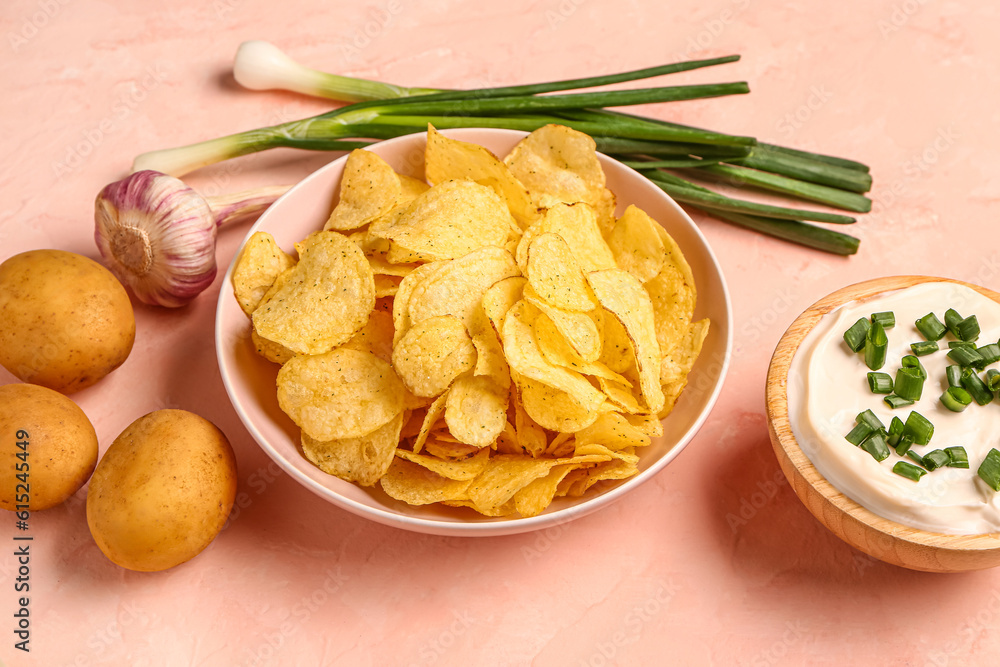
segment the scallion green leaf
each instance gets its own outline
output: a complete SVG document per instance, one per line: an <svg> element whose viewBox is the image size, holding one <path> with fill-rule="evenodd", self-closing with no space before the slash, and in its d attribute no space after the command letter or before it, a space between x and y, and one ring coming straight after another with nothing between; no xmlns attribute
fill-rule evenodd
<svg viewBox="0 0 1000 667"><path fill-rule="evenodd" d="M951 459L948 453L941 449L936 449L922 456L923 465L929 472L935 470L948 464Z"/></svg>
<svg viewBox="0 0 1000 667"><path fill-rule="evenodd" d="M903 435L910 435L913 439L914 445L925 445L929 443L934 433L934 426L928 419L916 411L912 411L908 416L904 424L904 428Z"/></svg>
<svg viewBox="0 0 1000 667"><path fill-rule="evenodd" d="M966 469L970 467L967 453L964 447L959 446L946 447L944 451L949 455L950 460L946 465L949 467Z"/></svg>
<svg viewBox="0 0 1000 667"><path fill-rule="evenodd" d="M901 361L901 367L913 369L918 372L919 376L924 380L927 380L927 374L926 370L921 363L918 357L914 355L905 355Z"/></svg>
<svg viewBox="0 0 1000 667"><path fill-rule="evenodd" d="M867 375L869 386L872 393L881 394L890 394L893 390L893 382L891 376L885 373L879 372L869 372Z"/></svg>
<svg viewBox="0 0 1000 667"><path fill-rule="evenodd" d="M957 364L964 367L971 366L975 366L983 362L983 358L974 347L957 346L951 349L947 354L948 358Z"/></svg>
<svg viewBox="0 0 1000 667"><path fill-rule="evenodd" d="M905 399L895 394L891 394L883 397L883 402L891 408L895 409L912 405L914 404L914 400Z"/></svg>
<svg viewBox="0 0 1000 667"><path fill-rule="evenodd" d="M922 476L926 474L925 470L919 467L904 461L897 461L893 466L892 471L897 474L913 481L918 482Z"/></svg>
<svg viewBox="0 0 1000 667"><path fill-rule="evenodd" d="M1000 391L1000 371L993 369L989 369L986 374L985 382L989 391L994 392Z"/></svg>
<svg viewBox="0 0 1000 667"><path fill-rule="evenodd" d="M904 427L902 420L898 417L894 416L887 431L888 436L887 439L888 443L892 446L897 446L900 442Z"/></svg>
<svg viewBox="0 0 1000 667"><path fill-rule="evenodd" d="M890 450L884 434L884 430L879 430L874 432L860 445L861 449L865 450L877 461L882 461L889 457Z"/></svg>
<svg viewBox="0 0 1000 667"><path fill-rule="evenodd" d="M995 343L991 343L978 348L977 347L977 352L982 358L981 367L988 366L1000 361L1000 344Z"/></svg>
<svg viewBox="0 0 1000 667"><path fill-rule="evenodd" d="M950 387L961 387L961 379L962 367L958 365L950 365L946 367L946 376Z"/></svg>
<svg viewBox="0 0 1000 667"><path fill-rule="evenodd" d="M981 330L976 315L972 315L957 324L956 328L958 333L957 336L960 340L967 341L974 341L979 337Z"/></svg>
<svg viewBox="0 0 1000 667"><path fill-rule="evenodd" d="M898 441L895 445L895 450L898 456L902 456L907 455L914 443L911 435L902 435L898 440Z"/></svg>
<svg viewBox="0 0 1000 667"><path fill-rule="evenodd" d="M876 429L873 428L868 424L864 422L859 422L854 427L845 437L847 441L856 446L860 446Z"/></svg>
<svg viewBox="0 0 1000 667"><path fill-rule="evenodd" d="M885 429L884 425L871 409L867 409L856 416L856 423L866 423L874 429L874 430Z"/></svg>
<svg viewBox="0 0 1000 667"><path fill-rule="evenodd" d="M929 341L936 341L941 339L947 332L947 327L938 319L936 315L932 312L917 320L915 324L919 332Z"/></svg>
<svg viewBox="0 0 1000 667"><path fill-rule="evenodd" d="M953 309L948 309L945 314L945 324L949 332L955 337L960 339L958 331L958 326L965 318Z"/></svg>
<svg viewBox="0 0 1000 667"><path fill-rule="evenodd" d="M919 400L922 394L924 379L921 375L918 369L903 367L897 370L893 385L895 394L904 399L914 401Z"/></svg>
<svg viewBox="0 0 1000 667"><path fill-rule="evenodd" d="M979 467L977 471L978 476L984 480L994 491L1000 491L1000 451L993 447L988 453Z"/></svg>
<svg viewBox="0 0 1000 667"><path fill-rule="evenodd" d="M934 341L921 341L910 344L910 348L914 355L919 356L925 356L939 350L938 342Z"/></svg>
<svg viewBox="0 0 1000 667"><path fill-rule="evenodd" d="M954 412L962 412L972 403L972 397L968 391L961 387L950 386L941 396L941 403L948 409Z"/></svg>
<svg viewBox="0 0 1000 667"><path fill-rule="evenodd" d="M871 324L868 318L861 318L851 326L844 334L844 341L853 352L859 352L864 348L867 334L871 326Z"/></svg>
<svg viewBox="0 0 1000 667"><path fill-rule="evenodd" d="M923 459L918 453L911 449L909 449L905 452L905 456L913 461L918 465L923 466L924 464Z"/></svg>
<svg viewBox="0 0 1000 667"><path fill-rule="evenodd" d="M871 314L871 319L873 322L877 320L882 323L884 329L889 329L895 327L895 319L894 312L890 311L884 311Z"/></svg>
<svg viewBox="0 0 1000 667"><path fill-rule="evenodd" d="M881 322L875 321L871 326L866 337L866 342L864 350L866 364L871 370L876 371L880 369L884 366L886 358L888 346L888 339Z"/></svg>
<svg viewBox="0 0 1000 667"><path fill-rule="evenodd" d="M961 379L962 387L967 390L978 405L982 406L992 402L994 397L978 374L974 368L967 367L963 368Z"/></svg>

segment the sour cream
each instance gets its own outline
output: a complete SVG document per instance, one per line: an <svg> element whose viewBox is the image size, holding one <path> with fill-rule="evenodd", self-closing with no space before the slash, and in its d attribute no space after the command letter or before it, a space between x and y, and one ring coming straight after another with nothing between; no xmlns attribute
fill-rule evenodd
<svg viewBox="0 0 1000 667"><path fill-rule="evenodd" d="M863 353L853 353L843 340L843 333L859 319L876 312L891 311L895 314L896 327L886 330L889 342L885 366L880 371L894 377L904 355L912 354L909 344L924 340L914 322L932 311L943 322L946 309L953 308L964 317L976 314L982 330L977 346L996 342L1000 336L1000 305L971 288L947 282L934 282L886 293L867 300L850 302L825 315L803 341L794 355L788 378L789 419L796 441L820 473L836 488L862 506L883 517L911 527L939 533L965 535L1000 532L1000 495L977 476L977 469L991 448L1000 448L1000 401L980 406L973 401L963 413L951 412L940 403L940 396L948 387L945 368L954 363L947 358L949 333L939 343L941 350L919 358L928 375L921 398L911 406L891 409L869 389ZM966 447L970 469L939 468L915 482L891 472L895 462L901 460L893 451L888 459L878 463L869 453L845 440L859 413L870 408L888 428L894 415L904 421L914 409L933 423L934 433L929 445L913 447L920 454L951 446Z"/></svg>

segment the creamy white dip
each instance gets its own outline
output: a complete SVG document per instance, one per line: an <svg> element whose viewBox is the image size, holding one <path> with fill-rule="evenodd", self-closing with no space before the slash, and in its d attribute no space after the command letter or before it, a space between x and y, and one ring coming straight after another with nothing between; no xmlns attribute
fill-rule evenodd
<svg viewBox="0 0 1000 667"><path fill-rule="evenodd" d="M919 358L928 373L921 398L911 406L891 409L869 389L864 354L850 351L842 334L859 319L881 311L894 311L896 326L886 331L890 343L885 365L880 371L894 377L903 356L911 354L910 343L925 340L914 325L916 320L933 311L943 323L946 309L953 308L964 317L976 314L982 330L976 346L997 342L1000 331L1000 305L972 289L952 283L933 282L883 294L872 299L847 303L824 316L800 345L791 364L788 381L788 403L791 428L801 448L821 474L841 492L878 515L908 526L939 533L967 535L1000 532L1000 495L977 476L977 469L991 448L1000 448L1000 400L980 407L974 400L963 413L951 412L940 403L940 396L948 386L945 367L955 364L947 358L949 333L939 343L941 350ZM915 482L891 472L895 461L911 461L892 452L889 458L879 463L869 453L845 440L859 413L870 408L888 428L894 415L904 421L914 409L933 423L934 433L929 445L913 447L920 455L950 446L966 447L970 469L938 468Z"/></svg>

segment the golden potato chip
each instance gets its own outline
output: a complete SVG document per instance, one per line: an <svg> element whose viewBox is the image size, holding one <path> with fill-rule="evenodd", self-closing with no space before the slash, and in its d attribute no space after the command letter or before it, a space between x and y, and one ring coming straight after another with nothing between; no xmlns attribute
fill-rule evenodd
<svg viewBox="0 0 1000 667"><path fill-rule="evenodd" d="M399 449L395 452L396 456L425 468L445 478L458 481L475 479L487 466L489 461L490 449L479 449L474 455L458 460L448 460L422 454L416 454L407 450Z"/></svg>
<svg viewBox="0 0 1000 667"><path fill-rule="evenodd" d="M293 357L295 354L283 346L268 340L260 336L252 326L251 329L251 341L257 354L274 363L283 364Z"/></svg>
<svg viewBox="0 0 1000 667"><path fill-rule="evenodd" d="M660 362L662 358L656 336L653 308L648 294L634 276L620 268L587 273L587 279L602 306L622 324L626 331L634 352L642 393L651 411L657 412L663 407L664 398L660 385Z"/></svg>
<svg viewBox="0 0 1000 667"><path fill-rule="evenodd" d="M394 297L392 311L395 330L394 343L398 341L410 329L409 302L415 288L432 275L445 267L447 263L442 261L421 265L403 279Z"/></svg>
<svg viewBox="0 0 1000 667"><path fill-rule="evenodd" d="M360 437L326 441L317 441L303 431L301 438L302 449L307 459L325 472L345 480L355 482L363 486L372 486L384 475L393 459L403 420L402 412L387 423L369 434Z"/></svg>
<svg viewBox="0 0 1000 667"><path fill-rule="evenodd" d="M399 285L402 281L402 277L377 274L374 276L375 294L376 298L380 298L389 296L393 296L397 293Z"/></svg>
<svg viewBox="0 0 1000 667"><path fill-rule="evenodd" d="M342 235L336 232L321 232L311 238L303 249L300 260L290 272L285 283L253 312L253 326L261 336L281 345L298 354L316 354L325 352L347 341L365 325L375 304L374 276L363 253Z"/></svg>
<svg viewBox="0 0 1000 667"><path fill-rule="evenodd" d="M257 231L248 239L235 263L232 274L232 282L236 298L241 308L250 317L280 274L293 267L296 261L278 246L271 234Z"/></svg>
<svg viewBox="0 0 1000 667"><path fill-rule="evenodd" d="M489 511L502 505L512 498L514 494L534 480L544 476L556 465L577 465L587 463L594 463L608 460L607 456L584 456L559 459L543 459L526 456L496 455L491 458L486 469L473 480L467 491L468 497L477 511Z"/></svg>
<svg viewBox="0 0 1000 667"><path fill-rule="evenodd" d="M458 317L467 328L473 325L476 314L480 308L486 291L496 283L506 278L517 276L519 272L512 256L503 248L488 246L476 250L460 258L445 262L439 270L435 271L414 287L408 299L407 308L411 325L432 317L449 314Z"/></svg>
<svg viewBox="0 0 1000 667"><path fill-rule="evenodd" d="M537 311L532 311L529 304L523 300L515 304L505 317L502 338L505 354L512 370L524 376L563 391L574 397L585 411L595 411L604 401L604 395L590 384L583 375L551 363L543 355L536 340L533 327Z"/></svg>
<svg viewBox="0 0 1000 667"><path fill-rule="evenodd" d="M514 276L498 281L484 292L481 303L482 310L487 316L495 332L499 337L502 333L503 323L507 313L522 297L526 279L519 276Z"/></svg>
<svg viewBox="0 0 1000 667"><path fill-rule="evenodd" d="M516 511L523 517L532 517L542 513L553 501L559 485L568 473L580 466L565 464L553 466L545 476L535 479L516 492L513 497Z"/></svg>
<svg viewBox="0 0 1000 667"><path fill-rule="evenodd" d="M550 124L534 131L518 143L504 161L513 173L527 188L538 206L547 208L557 203L587 202L597 210L606 227L610 231L615 205L614 195L605 187L606 181L604 172L596 153L596 144L590 136L562 125Z"/></svg>
<svg viewBox="0 0 1000 667"><path fill-rule="evenodd" d="M708 318L693 323L690 327L689 332L677 347L665 356L661 365L661 380L665 398L664 408L658 413L661 419L669 414L687 383L687 378L700 353L704 340L708 333L710 324Z"/></svg>
<svg viewBox="0 0 1000 667"><path fill-rule="evenodd" d="M637 278L638 282L645 283L659 275L665 259L666 250L659 231L662 227L646 213L634 205L629 205L623 215L616 222L607 241L614 255L618 267L627 271Z"/></svg>
<svg viewBox="0 0 1000 667"><path fill-rule="evenodd" d="M557 457L564 457L571 456L575 449L575 443L574 434L562 432L556 434L544 452L544 456Z"/></svg>
<svg viewBox="0 0 1000 667"><path fill-rule="evenodd" d="M523 294L525 300L543 313L549 318L566 341L584 361L595 361L600 358L602 349L601 335L593 314L562 310L549 304L539 297L529 284L524 287Z"/></svg>
<svg viewBox="0 0 1000 667"><path fill-rule="evenodd" d="M588 362L579 355L566 340L550 318L543 313L539 313L534 322L535 336L543 355L552 363L575 371L583 374L610 380L628 387L632 386L628 379L613 371L600 361Z"/></svg>
<svg viewBox="0 0 1000 667"><path fill-rule="evenodd" d="M416 438L421 429L427 412L427 408L416 408L416 409L405 411L406 419L405 419L399 436L401 441Z"/></svg>
<svg viewBox="0 0 1000 667"><path fill-rule="evenodd" d="M583 405L573 396L563 391L518 374L514 377L520 392L520 398L526 412L540 426L551 431L564 432L574 432L589 426L605 412L614 408L604 401L595 408L591 409Z"/></svg>
<svg viewBox="0 0 1000 667"><path fill-rule="evenodd" d="M458 442L445 441L436 437L428 439L424 446L424 450L428 455L441 459L464 460L480 452L489 450L491 448L482 448Z"/></svg>
<svg viewBox="0 0 1000 667"><path fill-rule="evenodd" d="M625 329L621 322L602 308L599 312L602 325L602 347L599 360L612 370L620 374L625 372L634 367L634 354L631 342Z"/></svg>
<svg viewBox="0 0 1000 667"><path fill-rule="evenodd" d="M569 246L561 236L551 233L542 233L532 239L528 252L527 275L528 282L539 296L548 303L558 308L572 311L587 312L595 309L597 302L588 285L583 273L575 259Z"/></svg>
<svg viewBox="0 0 1000 667"><path fill-rule="evenodd" d="M356 149L349 154L344 166L338 202L325 225L323 230L353 230L363 226L397 206L401 196L402 190L398 176L388 164L376 154L364 149Z"/></svg>
<svg viewBox="0 0 1000 667"><path fill-rule="evenodd" d="M472 480L454 480L446 478L417 464L395 457L391 463L387 472L381 477L380 482L383 490L388 496L414 506L443 502L465 497Z"/></svg>
<svg viewBox="0 0 1000 667"><path fill-rule="evenodd" d="M637 474L638 470L637 466L631 462L618 459L613 459L585 469L575 470L565 477L559 487L556 495L565 495L575 497L581 496L595 484L601 481L626 479Z"/></svg>
<svg viewBox="0 0 1000 667"><path fill-rule="evenodd" d="M545 430L527 413L520 396L520 391L515 383L516 390L513 397L514 419L514 439L512 451L506 453L527 454L534 457L543 454L549 444Z"/></svg>
<svg viewBox="0 0 1000 667"><path fill-rule="evenodd" d="M417 396L434 398L444 392L459 376L475 367L477 353L465 327L459 319L452 315L442 315L425 319L415 323L393 348L392 364L405 386Z"/></svg>
<svg viewBox="0 0 1000 667"><path fill-rule="evenodd" d="M401 193L399 201L399 205L407 204L412 201L418 196L427 191L430 187L427 183L419 179L406 175L397 173L401 187Z"/></svg>
<svg viewBox="0 0 1000 667"><path fill-rule="evenodd" d="M373 310L366 325L361 329L348 341L339 347L346 349L351 349L370 353L386 362L391 364L392 347L394 332L392 317L387 313Z"/></svg>
<svg viewBox="0 0 1000 667"><path fill-rule="evenodd" d="M520 228L525 229L538 217L538 211L524 185L516 179L505 164L487 149L482 146L445 137L433 127L428 127L425 164L425 174L432 184L453 180L470 180L493 189L496 193L504 198L509 209Z"/></svg>
<svg viewBox="0 0 1000 667"><path fill-rule="evenodd" d="M661 418L655 415L647 414L629 414L625 416L628 422L642 432L651 437L658 437L662 436L664 432Z"/></svg>
<svg viewBox="0 0 1000 667"><path fill-rule="evenodd" d="M693 290L684 282L676 268L668 265L661 273L645 284L646 291L649 295L654 312L656 336L661 351L665 354L676 348L687 334L692 321L695 303Z"/></svg>
<svg viewBox="0 0 1000 667"><path fill-rule="evenodd" d="M595 453L590 451L580 451L584 446L595 444L602 445L613 451L617 451L631 447L640 447L649 445L651 441L649 436L631 424L627 418L616 412L609 412L602 415L590 425L576 431L576 453Z"/></svg>
<svg viewBox="0 0 1000 667"><path fill-rule="evenodd" d="M320 355L296 355L282 366L277 377L277 394L279 406L302 430L315 440L322 441L360 437L368 434L387 423L403 411L405 388L391 366L371 353L339 348Z"/></svg>
<svg viewBox="0 0 1000 667"><path fill-rule="evenodd" d="M593 443L582 445L578 443L574 454L578 456L589 455L600 455L623 461L631 465L636 466L640 458L631 447L616 449L610 448L603 444Z"/></svg>
<svg viewBox="0 0 1000 667"><path fill-rule="evenodd" d="M374 275L377 275L405 277L421 265L417 264L394 264L389 262L385 252L374 250L367 250L366 254Z"/></svg>
<svg viewBox="0 0 1000 667"><path fill-rule="evenodd" d="M421 452L432 431L443 416L446 408L447 396L447 391L436 398L427 409L424 418L424 420L417 437L412 446L412 450L415 454Z"/></svg>
<svg viewBox="0 0 1000 667"><path fill-rule="evenodd" d="M592 207L584 203L575 204L558 204L548 208L540 222L540 231L557 234L567 242L584 273L617 267L613 253L604 238L597 219L597 214Z"/></svg>
<svg viewBox="0 0 1000 667"><path fill-rule="evenodd" d="M466 374L457 379L448 394L445 415L445 421L451 434L463 443L480 447L487 447L493 444L504 428L510 391L499 386L490 377Z"/></svg>
<svg viewBox="0 0 1000 667"><path fill-rule="evenodd" d="M389 240L392 244L387 257L390 262L424 262L461 257L480 247L489 246L503 246L509 235L511 227L516 225L504 201L490 188L471 181L452 180L438 184L418 196L397 214L382 218L373 223L369 231L372 236Z"/></svg>
<svg viewBox="0 0 1000 667"><path fill-rule="evenodd" d="M469 330L477 355L476 365L474 371L474 375L488 377L502 389L509 390L511 383L510 370L497 334L483 308L479 307L476 311L472 319Z"/></svg>
<svg viewBox="0 0 1000 667"><path fill-rule="evenodd" d="M615 381L604 378L598 378L601 389L612 403L616 405L619 410L631 414L644 413L649 409L640 405L637 399L632 392L632 387Z"/></svg>

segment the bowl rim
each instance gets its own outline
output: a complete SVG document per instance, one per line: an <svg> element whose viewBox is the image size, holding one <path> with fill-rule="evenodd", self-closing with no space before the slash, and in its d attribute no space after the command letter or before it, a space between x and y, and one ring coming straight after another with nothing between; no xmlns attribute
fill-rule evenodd
<svg viewBox="0 0 1000 667"><path fill-rule="evenodd" d="M724 304L726 327L723 355L714 385L696 419L667 452L638 474L601 493L570 506L547 511L533 517L496 518L470 522L460 522L408 515L356 501L334 491L312 479L278 452L258 428L237 397L234 373L230 372L225 358L222 322L226 299L231 298L231 291L225 288L231 284L233 268L247 240L269 220L268 211L264 212L245 234L226 271L216 307L215 330L216 355L224 385L230 402L244 426L259 447L288 474L310 491L342 509L384 525L429 534L466 537L508 535L561 525L606 507L655 476L681 453L698 433L712 412L722 391L731 364L733 344L733 323L732 301L724 273L717 257L704 235L687 213L667 194L645 179L640 173L598 151L602 167L625 170L653 188L663 199L665 205L685 220L690 230L698 239L704 251L706 271L717 276ZM529 132L495 128L457 128L440 130L443 135L458 139L487 133L505 138L524 137ZM328 171L340 168L349 156L344 154L307 175L276 200L275 204L295 195L307 183L322 177ZM376 142L378 146L391 147L395 144L427 141L425 131Z"/></svg>
<svg viewBox="0 0 1000 667"><path fill-rule="evenodd" d="M999 303L1000 294L984 287L956 279L924 275L899 275L869 279L840 288L813 303L794 320L779 340L768 367L765 392L766 414L773 448L786 477L800 499L821 523L850 544L874 557L906 567L931 571L959 571L1000 565L1000 532L974 535L950 535L916 528L887 519L864 507L841 492L822 476L801 448L791 429L788 411L787 378L792 360L801 343L825 315L852 301L869 299L885 293L925 283L944 282L966 286ZM898 543L904 543L914 550L936 552L944 557L946 568L938 567L934 558L910 558L898 552ZM810 489L823 499L820 503L808 497ZM847 527L837 525L838 516L847 517ZM994 556L990 564L976 564L988 561L987 554Z"/></svg>

